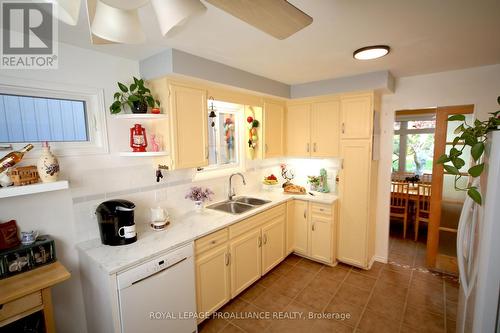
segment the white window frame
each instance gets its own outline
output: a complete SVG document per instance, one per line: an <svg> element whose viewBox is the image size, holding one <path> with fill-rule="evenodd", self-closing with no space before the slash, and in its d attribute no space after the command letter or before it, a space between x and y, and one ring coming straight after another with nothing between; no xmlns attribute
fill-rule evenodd
<svg viewBox="0 0 500 333"><path fill-rule="evenodd" d="M435 128L430 128L414 129L408 128L408 121L428 120L432 119L422 119L416 118L418 119L409 119L411 120L403 119L396 119L395 122L400 122L400 129L394 131L394 135L399 135L399 168L396 172L406 172L406 162L407 140L407 136L411 134L435 134ZM402 155L404 157L402 160Z"/></svg>
<svg viewBox="0 0 500 333"><path fill-rule="evenodd" d="M75 85L29 80L1 76L0 93L14 95L32 96L39 97L74 100L80 100L85 102L87 130L89 140L81 142L50 142L51 150L58 156L73 156L103 154L109 153L108 141L106 123L106 116L104 100L104 93L103 89ZM1 153L7 153L10 151L20 149L28 143L4 143L0 142L1 146L11 145L13 149L2 150ZM33 142L34 152L30 153L30 158L37 157L41 150L42 142Z"/></svg>
<svg viewBox="0 0 500 333"><path fill-rule="evenodd" d="M229 164L210 166L197 170L192 180L201 180L221 177L229 175L233 173L246 171L245 164L246 157L245 144L245 135L244 112L244 105L240 105L242 109L223 109L219 112L226 113L231 113L235 115L237 127L235 127L238 144L237 150L238 162ZM218 132L216 136L216 146L220 148L220 137ZM218 112L217 115L219 118ZM208 120L208 113L207 118Z"/></svg>

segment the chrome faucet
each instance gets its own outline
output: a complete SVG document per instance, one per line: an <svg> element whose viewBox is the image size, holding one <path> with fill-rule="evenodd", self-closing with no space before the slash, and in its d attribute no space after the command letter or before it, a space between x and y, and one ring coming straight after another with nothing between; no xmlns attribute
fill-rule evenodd
<svg viewBox="0 0 500 333"><path fill-rule="evenodd" d="M231 174L229 178L229 183L228 198L229 200L233 200L234 195L235 197L235 192L233 188L232 187L232 177L236 175L242 176L241 177L244 185L246 185L246 181L244 175L241 173L233 173L235 174Z"/></svg>

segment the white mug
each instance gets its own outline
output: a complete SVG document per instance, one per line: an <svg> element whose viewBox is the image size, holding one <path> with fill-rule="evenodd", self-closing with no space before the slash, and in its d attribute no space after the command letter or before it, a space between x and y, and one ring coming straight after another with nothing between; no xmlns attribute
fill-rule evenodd
<svg viewBox="0 0 500 333"><path fill-rule="evenodd" d="M136 230L135 225L130 225L132 226L124 226L119 228L118 233L119 236L127 239L130 238L132 238L136 236Z"/></svg>

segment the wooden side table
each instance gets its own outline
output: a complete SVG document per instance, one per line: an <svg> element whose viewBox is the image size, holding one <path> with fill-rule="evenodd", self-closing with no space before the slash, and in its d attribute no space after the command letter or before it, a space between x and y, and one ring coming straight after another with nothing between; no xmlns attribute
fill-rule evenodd
<svg viewBox="0 0 500 333"><path fill-rule="evenodd" d="M0 281L0 328L11 323L36 312L42 310L44 319L46 333L51 333L55 332L55 326L52 303L51 292L51 287L70 278L71 274L67 270L58 260L57 262L1 280Z"/></svg>

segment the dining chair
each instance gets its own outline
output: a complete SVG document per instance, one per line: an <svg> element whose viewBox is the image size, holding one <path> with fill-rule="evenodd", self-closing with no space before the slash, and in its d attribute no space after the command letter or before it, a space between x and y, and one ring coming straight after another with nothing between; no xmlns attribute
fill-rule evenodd
<svg viewBox="0 0 500 333"><path fill-rule="evenodd" d="M424 173L421 177L421 182L424 184L431 184L432 182L432 174L426 173Z"/></svg>
<svg viewBox="0 0 500 333"><path fill-rule="evenodd" d="M409 191L408 193L409 184L404 182L391 182L391 187L390 210L390 217L393 218L401 219L403 223L403 237L406 238L406 234L408 217Z"/></svg>
<svg viewBox="0 0 500 333"><path fill-rule="evenodd" d="M418 239L419 225L420 222L424 222L429 223L430 213L431 191L431 184L418 184L418 192L417 209L415 221L415 242Z"/></svg>

